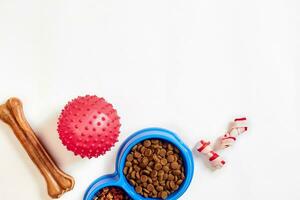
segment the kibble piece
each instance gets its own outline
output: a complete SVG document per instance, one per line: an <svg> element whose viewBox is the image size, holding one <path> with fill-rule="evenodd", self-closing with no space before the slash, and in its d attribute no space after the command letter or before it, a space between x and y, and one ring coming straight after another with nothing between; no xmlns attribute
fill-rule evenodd
<svg viewBox="0 0 300 200"><path fill-rule="evenodd" d="M136 171L132 171L131 175L130 173L132 179L135 179L136 175Z"/></svg>
<svg viewBox="0 0 300 200"><path fill-rule="evenodd" d="M161 163L162 165L166 165L168 163L167 159L163 158L162 160L161 158Z"/></svg>
<svg viewBox="0 0 300 200"><path fill-rule="evenodd" d="M160 185L165 186L166 184L166 183L163 179L160 183Z"/></svg>
<svg viewBox="0 0 300 200"><path fill-rule="evenodd" d="M161 181L162 182L164 177L162 176L164 175L158 175L158 179L161 185Z"/></svg>
<svg viewBox="0 0 300 200"><path fill-rule="evenodd" d="M123 172L126 176L128 172L128 167L124 167Z"/></svg>
<svg viewBox="0 0 300 200"><path fill-rule="evenodd" d="M164 180L167 180L168 178L168 174L164 174L163 177Z"/></svg>
<svg viewBox="0 0 300 200"><path fill-rule="evenodd" d="M132 165L132 163L128 161L125 163L126 168L127 167L131 167Z"/></svg>
<svg viewBox="0 0 300 200"><path fill-rule="evenodd" d="M129 180L131 181L129 181L131 185L135 186L136 182L132 179Z"/></svg>
<svg viewBox="0 0 300 200"><path fill-rule="evenodd" d="M132 174L131 173L133 170L133 168L131 167L129 167L128 174Z"/></svg>
<svg viewBox="0 0 300 200"><path fill-rule="evenodd" d="M176 183L177 185L181 185L183 181L182 178L180 181L179 179Z"/></svg>
<svg viewBox="0 0 300 200"><path fill-rule="evenodd" d="M137 166L137 165L133 165L135 166L133 167L135 171L139 172L141 170L140 167Z"/></svg>
<svg viewBox="0 0 300 200"><path fill-rule="evenodd" d="M158 144L159 142L159 140L155 139L150 141L154 144Z"/></svg>
<svg viewBox="0 0 300 200"><path fill-rule="evenodd" d="M175 170L178 169L179 166L177 162L172 162L171 164L171 168Z"/></svg>
<svg viewBox="0 0 300 200"><path fill-rule="evenodd" d="M143 169L147 167L147 165L146 164L142 162L142 163L139 164L139 166Z"/></svg>
<svg viewBox="0 0 300 200"><path fill-rule="evenodd" d="M137 186L135 189L137 193L142 193L142 187L141 186Z"/></svg>
<svg viewBox="0 0 300 200"><path fill-rule="evenodd" d="M153 157L152 157L155 162L160 162L160 160L156 154L154 154Z"/></svg>
<svg viewBox="0 0 300 200"><path fill-rule="evenodd" d="M168 175L168 180L171 181L172 181L176 178L171 174Z"/></svg>
<svg viewBox="0 0 300 200"><path fill-rule="evenodd" d="M142 162L146 167L148 165L149 161L147 157L144 157L142 161Z"/></svg>
<svg viewBox="0 0 300 200"><path fill-rule="evenodd" d="M137 145L135 145L132 149L132 151L135 151L137 149Z"/></svg>
<svg viewBox="0 0 300 200"><path fill-rule="evenodd" d="M170 181L170 187L173 189L175 189L176 185L174 181Z"/></svg>
<svg viewBox="0 0 300 200"><path fill-rule="evenodd" d="M164 175L164 171L163 170L159 170L158 172L158 176L160 176Z"/></svg>
<svg viewBox="0 0 300 200"><path fill-rule="evenodd" d="M144 183L147 182L148 177L146 175L142 175L141 177L141 181Z"/></svg>
<svg viewBox="0 0 300 200"><path fill-rule="evenodd" d="M165 191L162 191L161 193L161 197L162 199L166 199L168 195L169 194Z"/></svg>
<svg viewBox="0 0 300 200"><path fill-rule="evenodd" d="M166 173L170 171L168 170L170 170L168 166L164 165L166 166L162 166L164 167L162 168Z"/></svg>
<svg viewBox="0 0 300 200"><path fill-rule="evenodd" d="M181 175L181 171L180 170L176 170L172 172L174 173L173 174L177 176Z"/></svg>
<svg viewBox="0 0 300 200"><path fill-rule="evenodd" d="M144 156L150 157L152 154L152 150L150 149L146 149L144 153L146 155Z"/></svg>
<svg viewBox="0 0 300 200"><path fill-rule="evenodd" d="M167 160L169 163L170 163L174 162L175 158L174 155L168 155Z"/></svg>
<svg viewBox="0 0 300 200"><path fill-rule="evenodd" d="M147 146L147 148L151 146L151 141L149 140L145 140L143 143L146 148Z"/></svg>
<svg viewBox="0 0 300 200"><path fill-rule="evenodd" d="M168 150L173 150L174 149L172 145L170 144L168 144Z"/></svg>
<svg viewBox="0 0 300 200"><path fill-rule="evenodd" d="M153 168L154 164L154 163L155 162L151 161L148 163L148 166ZM151 160L151 156L150 158L149 156L149 160Z"/></svg>
<svg viewBox="0 0 300 200"><path fill-rule="evenodd" d="M152 172L152 168L148 166L147 165L146 170L147 170L151 172Z"/></svg>
<svg viewBox="0 0 300 200"><path fill-rule="evenodd" d="M157 176L158 174L159 173L155 170L154 170L151 172L151 176L152 178Z"/></svg>
<svg viewBox="0 0 300 200"><path fill-rule="evenodd" d="M134 159L133 162L134 164L138 164L139 163L137 159Z"/></svg>
<svg viewBox="0 0 300 200"><path fill-rule="evenodd" d="M140 158L141 156L142 155L138 152L135 152L134 155L135 158Z"/></svg>
<svg viewBox="0 0 300 200"><path fill-rule="evenodd" d="M106 198L109 200L113 200L113 196L114 197L110 192L109 194L107 194Z"/></svg>
<svg viewBox="0 0 300 200"><path fill-rule="evenodd" d="M154 190L154 186L152 184L148 184L147 189L147 190L151 192L152 191Z"/></svg>
<svg viewBox="0 0 300 200"><path fill-rule="evenodd" d="M151 192L145 188L143 188L143 191L148 194ZM147 197L149 196L144 196Z"/></svg>
<svg viewBox="0 0 300 200"><path fill-rule="evenodd" d="M178 158L179 156L175 154L174 157L174 161L177 162L178 160Z"/></svg>
<svg viewBox="0 0 300 200"><path fill-rule="evenodd" d="M154 186L158 186L159 184L158 180L154 180L153 183Z"/></svg>
<svg viewBox="0 0 300 200"><path fill-rule="evenodd" d="M132 162L133 160L133 155L131 154L129 154L126 159L128 160L126 161Z"/></svg>
<svg viewBox="0 0 300 200"><path fill-rule="evenodd" d="M155 170L159 170L162 169L162 165L160 163L156 163L154 167Z"/></svg>
<svg viewBox="0 0 300 200"><path fill-rule="evenodd" d="M148 170L143 170L142 173L148 175L150 175L151 172Z"/></svg>
<svg viewBox="0 0 300 200"><path fill-rule="evenodd" d="M156 189L158 191L163 191L164 188L161 186L157 186Z"/></svg>
<svg viewBox="0 0 300 200"><path fill-rule="evenodd" d="M167 156L172 155L175 153L172 151L167 151Z"/></svg>
<svg viewBox="0 0 300 200"><path fill-rule="evenodd" d="M140 150L142 146L142 144L138 144L137 146L137 150Z"/></svg>
<svg viewBox="0 0 300 200"><path fill-rule="evenodd" d="M161 149L159 152L159 155L163 157L165 156L167 152L166 151L165 149Z"/></svg>

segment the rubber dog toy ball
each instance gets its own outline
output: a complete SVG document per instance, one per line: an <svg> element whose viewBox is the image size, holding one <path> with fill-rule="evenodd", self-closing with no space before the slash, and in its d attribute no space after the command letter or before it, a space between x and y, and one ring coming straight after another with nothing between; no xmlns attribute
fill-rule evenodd
<svg viewBox="0 0 300 200"><path fill-rule="evenodd" d="M116 111L110 103L106 102L103 98L88 95L86 96L80 96L68 103L63 109L59 118L57 131L58 129L59 136L63 144L76 155L80 155L82 158L86 157L90 158L99 156L110 150L118 140L118 138L120 131L120 119Z"/></svg>

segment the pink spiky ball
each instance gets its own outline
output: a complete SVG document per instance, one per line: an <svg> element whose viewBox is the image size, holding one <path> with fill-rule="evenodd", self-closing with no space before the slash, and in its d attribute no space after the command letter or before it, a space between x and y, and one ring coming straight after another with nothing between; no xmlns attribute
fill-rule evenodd
<svg viewBox="0 0 300 200"><path fill-rule="evenodd" d="M63 144L76 155L80 155L82 158L86 157L90 158L105 154L117 141L120 131L120 123L118 114L111 104L107 102L102 98L95 96L85 95L87 96L80 96L68 103L63 109L59 118L57 131L58 129L59 136Z"/></svg>

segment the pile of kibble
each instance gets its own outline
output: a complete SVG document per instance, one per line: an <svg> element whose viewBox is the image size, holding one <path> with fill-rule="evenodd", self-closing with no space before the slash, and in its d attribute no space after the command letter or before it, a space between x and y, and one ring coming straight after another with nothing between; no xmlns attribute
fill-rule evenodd
<svg viewBox="0 0 300 200"><path fill-rule="evenodd" d="M126 162L123 171L129 183L135 187L135 191L145 197L158 198L166 199L170 194L177 190L183 182L185 178L185 172L182 158L181 158L179 150L171 144L165 141L155 139L151 140L146 140L136 145L132 148L130 153L126 156Z"/></svg>
<svg viewBox="0 0 300 200"><path fill-rule="evenodd" d="M128 196L121 188L115 187L106 187L98 192L94 199L95 200L132 200Z"/></svg>

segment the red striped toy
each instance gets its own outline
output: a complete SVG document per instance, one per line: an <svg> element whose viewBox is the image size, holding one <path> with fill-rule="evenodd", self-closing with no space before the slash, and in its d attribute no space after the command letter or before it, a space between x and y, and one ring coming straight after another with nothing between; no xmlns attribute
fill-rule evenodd
<svg viewBox="0 0 300 200"><path fill-rule="evenodd" d="M202 141L198 142L197 147L196 147L198 152L201 153L207 157L212 167L216 169L222 168L225 164L225 161L213 150L211 145L209 141L200 140Z"/></svg>
<svg viewBox="0 0 300 200"><path fill-rule="evenodd" d="M217 140L216 144L212 147L210 142L208 141L200 140L202 141L198 142L196 148L198 152L206 156L207 157L212 168L217 169L218 169L222 168L225 164L225 162L222 157L221 157L214 151L222 150L229 147L233 145L239 135L240 135L248 130L248 128L246 125L247 120L244 116L244 118L235 118L229 129L226 133Z"/></svg>
<svg viewBox="0 0 300 200"><path fill-rule="evenodd" d="M246 127L247 118L243 117L245 118L236 118L230 127L227 133L220 137L217 142L214 149L217 150L219 150L227 148L233 145L235 142L238 136L247 131L248 129L247 125Z"/></svg>

